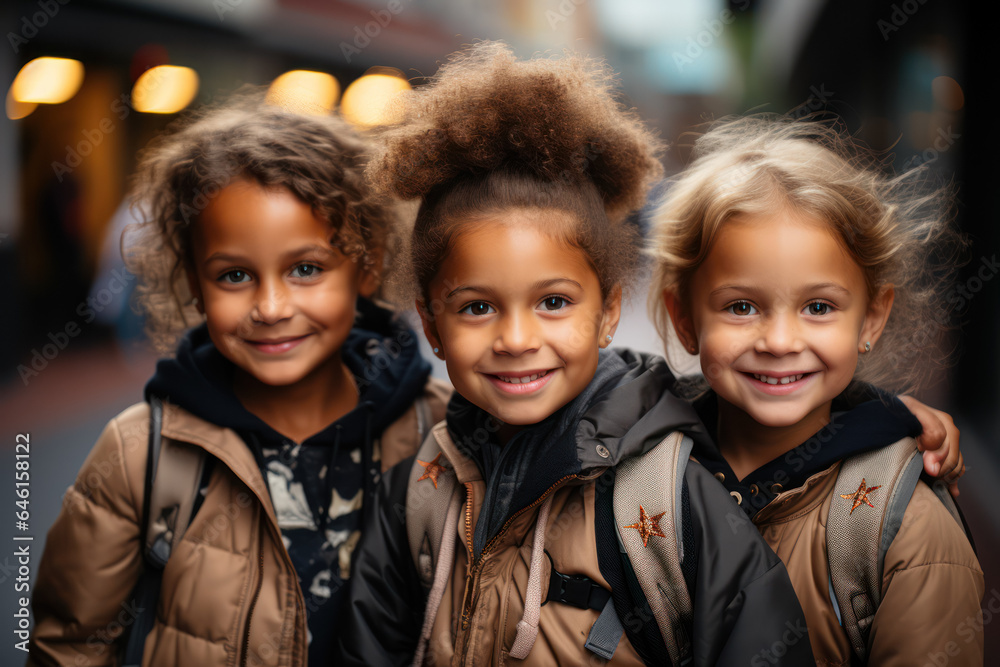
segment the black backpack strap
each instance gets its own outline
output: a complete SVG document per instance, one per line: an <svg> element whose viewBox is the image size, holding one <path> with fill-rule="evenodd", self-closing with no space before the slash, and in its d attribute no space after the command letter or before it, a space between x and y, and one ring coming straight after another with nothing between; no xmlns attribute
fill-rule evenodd
<svg viewBox="0 0 1000 667"><path fill-rule="evenodd" d="M162 574L162 567L155 567L150 562L143 547L144 566L132 595L133 607L138 614L133 624L126 630L128 634L123 657L123 667L139 667L141 663L145 640L155 621L155 606L159 596ZM160 399L154 396L150 398L150 419L147 456L143 496L142 519L140 526L140 544L145 545L147 541L150 513L152 489L162 442L161 430L163 409Z"/></svg>

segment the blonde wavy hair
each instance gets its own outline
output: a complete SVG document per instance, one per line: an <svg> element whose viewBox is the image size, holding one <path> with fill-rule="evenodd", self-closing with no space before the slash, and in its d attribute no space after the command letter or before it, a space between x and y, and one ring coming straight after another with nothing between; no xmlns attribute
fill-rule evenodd
<svg viewBox="0 0 1000 667"><path fill-rule="evenodd" d="M856 141L833 122L766 115L721 119L696 140L690 166L674 181L653 216L650 250L655 263L649 302L650 314L666 347L673 330L662 294L673 291L687 309L691 281L724 224L736 215L765 213L787 207L827 222L853 260L864 270L869 299L890 284L896 293L893 308L877 349L861 358L855 379L895 391L917 390L947 359L950 353L938 344L951 323L945 296L958 268L965 242L952 225L956 198L952 185L931 187L927 166L895 176L887 172L882 158Z"/></svg>
<svg viewBox="0 0 1000 667"><path fill-rule="evenodd" d="M186 274L191 262L190 231L209 202L232 181L246 179L267 188L285 188L313 209L318 216L331 224L331 241L346 254L375 272L395 237L398 210L390 199L376 194L368 187L364 175L370 145L353 128L337 117L298 114L265 103L263 90L251 89L238 92L222 103L189 113L151 143L141 156L130 196L136 216L144 222L129 229L123 238L122 249L128 269L138 276L138 310L146 316L147 333L159 353L171 353L181 333L204 320L193 305Z"/></svg>

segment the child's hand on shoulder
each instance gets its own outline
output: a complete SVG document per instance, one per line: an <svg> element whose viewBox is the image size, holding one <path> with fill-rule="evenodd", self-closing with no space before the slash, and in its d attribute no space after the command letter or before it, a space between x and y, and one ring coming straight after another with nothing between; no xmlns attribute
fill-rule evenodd
<svg viewBox="0 0 1000 667"><path fill-rule="evenodd" d="M943 480L949 484L949 490L955 498L960 494L956 482L966 471L959 445L959 431L950 415L942 411L932 408L909 396L899 396L900 399L918 420L922 427L922 433L917 439L918 447L923 453L924 468L927 474Z"/></svg>

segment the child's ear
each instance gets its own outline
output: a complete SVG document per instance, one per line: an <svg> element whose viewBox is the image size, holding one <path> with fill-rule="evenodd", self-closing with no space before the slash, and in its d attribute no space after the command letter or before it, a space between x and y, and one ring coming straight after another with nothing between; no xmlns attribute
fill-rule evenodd
<svg viewBox="0 0 1000 667"><path fill-rule="evenodd" d="M423 300L418 298L415 302L416 309L421 319L422 327L426 337L432 348L436 357L442 360L445 360L445 353L438 337L436 326L430 313L429 313Z"/></svg>
<svg viewBox="0 0 1000 667"><path fill-rule="evenodd" d="M200 314L205 315L204 302L197 277L193 268L188 267L185 272L189 290L194 299L194 304Z"/></svg>
<svg viewBox="0 0 1000 667"><path fill-rule="evenodd" d="M874 346L883 332L890 314L894 299L894 288L891 284L881 288L878 294L871 299L865 317L858 343L859 352L865 352L866 342Z"/></svg>
<svg viewBox="0 0 1000 667"><path fill-rule="evenodd" d="M670 317L674 330L685 350L692 354L697 354L698 350L697 343L697 336L693 325L693 321L686 309L682 306L681 301L673 291L664 290L662 297Z"/></svg>
<svg viewBox="0 0 1000 667"><path fill-rule="evenodd" d="M608 347L611 343L617 329L620 319L621 313L622 291L620 286L614 286L605 300L599 334L599 347L604 348Z"/></svg>
<svg viewBox="0 0 1000 667"><path fill-rule="evenodd" d="M382 273L384 253L381 248L368 253L369 264L360 269L358 288L359 295L369 299L374 295L380 283L380 278Z"/></svg>

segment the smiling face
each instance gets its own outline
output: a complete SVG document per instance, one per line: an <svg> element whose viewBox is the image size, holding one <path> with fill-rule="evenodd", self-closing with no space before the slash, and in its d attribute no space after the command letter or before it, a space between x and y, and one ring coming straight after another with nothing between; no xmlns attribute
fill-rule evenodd
<svg viewBox="0 0 1000 667"><path fill-rule="evenodd" d="M863 272L825 223L786 209L768 215L740 215L722 225L707 256L693 275L687 309L667 294L667 304L676 329L685 347L699 350L703 375L718 395L721 416L734 408L764 427L795 427L807 437L828 422L831 401L849 385L866 341L875 344L890 312L893 294L890 287L870 301Z"/></svg>
<svg viewBox="0 0 1000 667"><path fill-rule="evenodd" d="M476 222L459 231L452 248L428 288L433 302L418 305L428 338L444 360L456 392L508 425L529 425L543 420L579 395L594 376L598 361L598 348L606 346L617 325L620 308L620 294L617 290L605 303L597 275L584 252L567 243L561 234L570 224L563 212L545 211L514 211ZM554 226L551 234L540 231L547 224Z"/></svg>
<svg viewBox="0 0 1000 667"><path fill-rule="evenodd" d="M353 326L357 294L370 295L376 286L373 276L330 244L331 225L314 215L311 208L284 188L268 189L247 181L236 181L221 191L202 212L192 231L192 265L188 278L205 314L210 337L221 353L249 377L240 380L284 387L308 381L325 382L340 370L340 349Z"/></svg>

